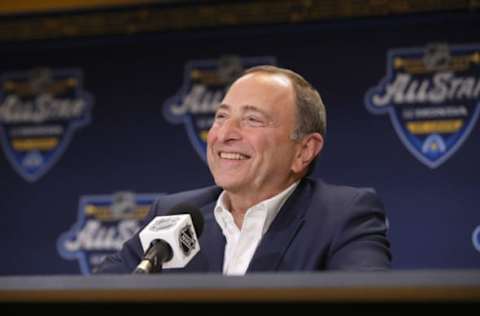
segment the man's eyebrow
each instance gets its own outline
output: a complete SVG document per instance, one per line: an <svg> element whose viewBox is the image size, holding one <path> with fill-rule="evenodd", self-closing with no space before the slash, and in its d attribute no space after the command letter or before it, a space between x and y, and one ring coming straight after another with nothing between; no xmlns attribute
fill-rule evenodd
<svg viewBox="0 0 480 316"><path fill-rule="evenodd" d="M254 112L259 113L264 116L268 119L271 119L271 115L263 110L259 108L256 106L246 104L248 105L244 105L240 108L243 113L248 112ZM218 106L216 111L219 112L217 111L223 110L230 111L231 108L230 105L223 103Z"/></svg>
<svg viewBox="0 0 480 316"><path fill-rule="evenodd" d="M226 104L223 103L221 104L217 107L217 111L220 110L228 110L230 107Z"/></svg>

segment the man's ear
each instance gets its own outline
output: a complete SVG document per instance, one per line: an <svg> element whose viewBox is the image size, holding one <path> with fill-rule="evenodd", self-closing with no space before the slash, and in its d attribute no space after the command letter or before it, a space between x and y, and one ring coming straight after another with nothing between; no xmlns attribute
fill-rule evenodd
<svg viewBox="0 0 480 316"><path fill-rule="evenodd" d="M296 173L300 173L304 171L308 166L315 158L319 154L323 148L324 140L321 134L317 133L313 133L306 136L300 141L298 151L294 161L292 165L292 171Z"/></svg>

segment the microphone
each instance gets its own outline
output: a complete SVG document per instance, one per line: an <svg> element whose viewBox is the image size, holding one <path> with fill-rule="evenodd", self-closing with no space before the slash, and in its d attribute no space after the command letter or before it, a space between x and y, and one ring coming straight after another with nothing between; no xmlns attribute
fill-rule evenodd
<svg viewBox="0 0 480 316"><path fill-rule="evenodd" d="M190 261L201 249L197 239L202 234L204 222L203 217L199 209L187 204L178 204L169 212L167 216L157 216L140 232L139 237L145 254L142 260L132 273L139 274L159 273L163 268L184 268Z"/></svg>

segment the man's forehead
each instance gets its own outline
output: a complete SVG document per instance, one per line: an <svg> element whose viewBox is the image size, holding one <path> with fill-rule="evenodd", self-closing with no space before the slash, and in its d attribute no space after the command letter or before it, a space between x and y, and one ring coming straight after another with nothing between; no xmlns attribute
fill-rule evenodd
<svg viewBox="0 0 480 316"><path fill-rule="evenodd" d="M274 83L284 87L290 87L291 85L290 79L285 75L280 73L273 73L261 71L257 71L259 72L252 72L240 77L237 81L253 79L260 82L270 83Z"/></svg>
<svg viewBox="0 0 480 316"><path fill-rule="evenodd" d="M288 77L282 74L269 73L263 72L255 72L244 75L240 78L230 87L220 104L217 110L232 111L244 113L250 111L254 111L262 113L269 116L276 116L278 108L286 109L290 104L294 104L294 94L292 85Z"/></svg>
<svg viewBox="0 0 480 316"><path fill-rule="evenodd" d="M282 74L275 74L262 72L246 74L235 81L227 91L221 103L228 104L233 100L237 100L234 102L237 103L239 99L244 99L246 105L260 106L259 105L254 102L262 102L269 101L273 98L279 98L284 99L293 93L293 86L288 77Z"/></svg>

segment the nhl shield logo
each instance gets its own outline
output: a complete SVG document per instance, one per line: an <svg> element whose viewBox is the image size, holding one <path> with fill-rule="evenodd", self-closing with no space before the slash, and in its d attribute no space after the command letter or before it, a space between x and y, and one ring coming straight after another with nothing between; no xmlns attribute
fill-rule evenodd
<svg viewBox="0 0 480 316"><path fill-rule="evenodd" d="M206 142L208 131L213 123L215 113L228 88L242 73L244 69L263 64L275 65L275 58L271 57L257 57L243 58L236 56L225 56L219 59L191 61L186 64L185 69L183 86L178 93L165 101L163 107L164 117L171 123L175 124L184 123L189 138L196 151L205 162L206 159Z"/></svg>
<svg viewBox="0 0 480 316"><path fill-rule="evenodd" d="M196 244L197 242L191 225L187 225L181 229L179 236L179 244L183 254L186 257L188 257L192 251L196 248Z"/></svg>
<svg viewBox="0 0 480 316"><path fill-rule="evenodd" d="M388 114L399 137L408 150L421 162L432 169L438 167L450 158L461 146L468 137L476 123L480 112L480 45L450 46L444 43L434 43L421 48L403 49L396 49L388 51L387 70L387 75L379 84L368 91L365 97L365 103L369 111L375 114Z"/></svg>
<svg viewBox="0 0 480 316"><path fill-rule="evenodd" d="M1 141L8 160L16 171L27 181L34 182L46 173L56 162L64 152L72 137L75 130L89 122L92 103L92 97L82 88L82 72L77 69L62 69L54 70L47 68L38 68L27 72L9 73L0 76L0 123Z"/></svg>

